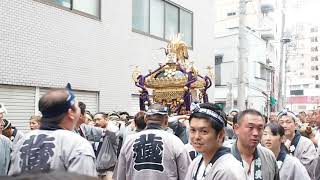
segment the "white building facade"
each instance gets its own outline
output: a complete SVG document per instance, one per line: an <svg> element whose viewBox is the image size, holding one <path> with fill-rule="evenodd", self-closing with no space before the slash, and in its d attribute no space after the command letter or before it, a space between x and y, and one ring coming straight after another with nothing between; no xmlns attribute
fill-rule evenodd
<svg viewBox="0 0 320 180"><path fill-rule="evenodd" d="M62 88L70 81L78 99L86 103L92 113L99 111L127 111L132 114L138 112L138 90L134 85L131 75L136 65L140 66L141 73L146 75L149 69L155 69L159 63L164 63L164 51L159 49L166 45L171 36L179 32L184 34L184 39L190 46L189 57L194 60L201 73L205 73L207 65L214 65L213 43L214 39L214 21L207 21L214 18L214 0L204 0L200 3L192 0L134 0L130 1L74 0L1 0L0 5L0 93L0 102L6 106L8 111L6 118L12 121L13 125L23 130L27 130L29 117L37 113L37 103L42 94L50 88ZM213 98L213 89L208 91L209 97Z"/></svg>
<svg viewBox="0 0 320 180"><path fill-rule="evenodd" d="M300 111L311 110L317 108L320 104L319 96L320 92L320 51L320 32L319 25L315 24L299 22L290 28L293 35L292 41L289 45L287 56L287 93L287 107L297 112Z"/></svg>
<svg viewBox="0 0 320 180"><path fill-rule="evenodd" d="M281 21L279 8L281 4L277 1L271 0L264 0L262 1L248 1L246 4L246 15L245 19L246 31L246 50L247 64L245 72L247 85L245 94L246 100L246 107L256 109L266 114L271 111L270 102L270 96L275 96L277 91L278 75L278 70L280 55L280 29ZM223 1L217 1L217 12L215 29L217 33L215 47L216 63L215 67L216 71L216 82L215 97L216 101L226 104L226 109L237 109L237 102L238 68L239 50L238 52L239 40L239 0L225 0Z"/></svg>
<svg viewBox="0 0 320 180"><path fill-rule="evenodd" d="M247 100L246 104L247 108L253 108L265 113L267 112L267 105L269 96L268 93L271 83L271 73L266 61L266 54L267 48L264 40L249 30L247 31L248 47L247 51L248 61L248 66L246 67L247 85L245 95ZM216 56L221 58L221 62L216 61L216 79L215 98L216 102L226 103L227 108L233 109L237 109L237 104L236 100L238 95L237 94L238 70L238 59L239 55L237 49L239 42L238 37L240 33L236 32L231 34L216 37L216 43L219 44L219 48L216 49L218 53ZM233 100L233 105L230 101L230 94Z"/></svg>

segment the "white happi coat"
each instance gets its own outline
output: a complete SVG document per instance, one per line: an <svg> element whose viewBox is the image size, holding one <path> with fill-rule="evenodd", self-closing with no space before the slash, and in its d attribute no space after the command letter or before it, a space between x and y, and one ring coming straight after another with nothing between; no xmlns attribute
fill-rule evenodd
<svg viewBox="0 0 320 180"><path fill-rule="evenodd" d="M315 179L318 179L316 180L320 179L320 170L319 172L320 168L320 151L318 148L318 152L316 153L318 153L317 162L316 170Z"/></svg>
<svg viewBox="0 0 320 180"><path fill-rule="evenodd" d="M318 158L318 157L315 146L314 145L311 140L305 137L301 136L296 148L295 146L295 148L293 156L294 156L299 159L306 169L311 179L315 179L316 169Z"/></svg>
<svg viewBox="0 0 320 180"><path fill-rule="evenodd" d="M12 141L11 143L10 139L5 136L0 134L0 176L6 176L7 174L10 162L10 154L12 146Z"/></svg>
<svg viewBox="0 0 320 180"><path fill-rule="evenodd" d="M284 161L281 165L278 164L278 168L280 169L279 174L280 180L311 180L306 169L305 168L297 158L290 156L292 155L287 154Z"/></svg>
<svg viewBox="0 0 320 180"><path fill-rule="evenodd" d="M54 131L44 130L35 130L30 132L14 146L9 173L9 175L14 175L30 171L41 171L45 172L52 171L66 171L91 176L96 176L95 156L92 147L88 141L71 131L59 129Z"/></svg>
<svg viewBox="0 0 320 180"><path fill-rule="evenodd" d="M79 129L75 130L76 133L82 136L88 140L88 141L95 142L99 142L102 136L103 130L103 128L97 127L83 123L83 124L80 125ZM80 132L81 130L81 134Z"/></svg>
<svg viewBox="0 0 320 180"><path fill-rule="evenodd" d="M272 151L258 144L257 148L256 146L256 151L258 155L261 160L261 169L262 173L261 173L263 180L279 180L279 171L277 166L276 159ZM235 142L232 146L231 151L233 155L237 160L241 162L242 160L241 155L237 147L237 142ZM248 178L249 179L250 179L249 175Z"/></svg>
<svg viewBox="0 0 320 180"><path fill-rule="evenodd" d="M217 159L210 169L209 169L205 172L205 176L202 180L245 180L246 176L243 168L238 160L234 158L232 154L228 153L228 154L223 155ZM193 180L193 178L199 166L202 156L198 156L190 165L185 180Z"/></svg>
<svg viewBox="0 0 320 180"><path fill-rule="evenodd" d="M189 157L192 159L190 160L194 160L198 155L201 155L197 152L196 151L193 146L189 143L184 145L186 146L185 147L189 154Z"/></svg>
<svg viewBox="0 0 320 180"><path fill-rule="evenodd" d="M183 180L187 172L188 167L191 161L185 148L184 145L180 139L174 135L167 132L161 129L147 129L129 136L123 145L119 156L116 175L113 179L122 180L145 180L149 179L156 180Z"/></svg>
<svg viewBox="0 0 320 180"><path fill-rule="evenodd" d="M17 144L18 141L24 137L24 134L20 131L18 131L14 126L13 130L14 128L13 135L9 138L12 142L13 146Z"/></svg>

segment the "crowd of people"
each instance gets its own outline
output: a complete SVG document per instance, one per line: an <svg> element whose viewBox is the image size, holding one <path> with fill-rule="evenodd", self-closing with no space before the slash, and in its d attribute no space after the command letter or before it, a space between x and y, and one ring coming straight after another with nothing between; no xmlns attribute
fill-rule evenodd
<svg viewBox="0 0 320 180"><path fill-rule="evenodd" d="M4 105L0 104L0 178L15 179L50 179L56 179L73 179L134 180L150 179L159 180L282 180L320 180L320 162L318 146L320 142L320 108L312 111L295 113L285 109L280 112L273 112L267 117L252 108L240 112L235 109L226 114L218 104L208 103L194 103L190 114L173 116L168 114L168 108L161 104L156 103L149 106L147 111L131 116L126 112L98 112L93 115L86 109L86 105L82 102L78 102L70 87L63 89L51 90L39 99L39 110L42 116L31 116L30 121L30 132L23 134L6 117L7 111Z"/></svg>

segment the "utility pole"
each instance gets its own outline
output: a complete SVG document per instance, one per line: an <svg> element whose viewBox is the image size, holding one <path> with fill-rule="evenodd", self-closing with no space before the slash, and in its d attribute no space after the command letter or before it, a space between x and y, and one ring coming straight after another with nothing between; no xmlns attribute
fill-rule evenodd
<svg viewBox="0 0 320 180"><path fill-rule="evenodd" d="M246 88L247 82L246 70L248 62L247 55L247 49L246 44L247 42L245 21L246 15L246 0L240 0L239 3L239 45L238 50L239 54L238 67L238 89L237 102L238 108L241 112L242 111L246 109Z"/></svg>
<svg viewBox="0 0 320 180"><path fill-rule="evenodd" d="M233 89L232 85L233 86L231 82L228 82L227 85L228 90L226 100L226 108L224 108L228 111L233 110L234 108L234 102L232 90Z"/></svg>
<svg viewBox="0 0 320 180"><path fill-rule="evenodd" d="M285 96L285 94L283 94L283 85L282 80L283 82L284 60L283 58L284 54L284 47L285 41L283 40L284 38L285 19L285 8L286 0L282 0L282 3L283 7L281 13L282 11L282 17L281 34L280 41L281 45L280 50L280 65L279 74L278 91L278 99L277 110L280 111L283 107L283 96ZM286 93L285 91L284 93Z"/></svg>
<svg viewBox="0 0 320 180"><path fill-rule="evenodd" d="M283 43L286 43L285 50L285 58L284 62L285 60L284 67L285 67L284 74L284 85L283 83L284 89L284 94L282 102L284 107L285 107L285 106L287 103L286 95L287 93L286 94L287 88L287 78L288 62L288 53L289 55L288 43L292 42L291 41L290 39L286 39L284 40L285 42ZM292 111L292 108L291 109Z"/></svg>

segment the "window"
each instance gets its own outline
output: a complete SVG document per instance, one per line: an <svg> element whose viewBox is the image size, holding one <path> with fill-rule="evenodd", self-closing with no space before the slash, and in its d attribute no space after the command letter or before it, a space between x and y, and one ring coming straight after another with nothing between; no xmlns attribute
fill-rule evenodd
<svg viewBox="0 0 320 180"><path fill-rule="evenodd" d="M318 52L318 50L317 46L315 47L311 47L311 52Z"/></svg>
<svg viewBox="0 0 320 180"><path fill-rule="evenodd" d="M231 12L227 13L227 16L235 16L236 14L236 12Z"/></svg>
<svg viewBox="0 0 320 180"><path fill-rule="evenodd" d="M221 75L222 77L221 70L221 66L223 58L224 57L220 55L216 55L218 56L215 56L215 85L219 85L217 86L221 85Z"/></svg>
<svg viewBox="0 0 320 180"><path fill-rule="evenodd" d="M149 9L149 0L133 0L133 7L132 23L132 27L135 29L146 32L147 31L149 30L149 15L148 17Z"/></svg>
<svg viewBox="0 0 320 180"><path fill-rule="evenodd" d="M317 37L311 37L311 42L318 42L318 41Z"/></svg>
<svg viewBox="0 0 320 180"><path fill-rule="evenodd" d="M303 95L304 94L303 90L290 90L290 95Z"/></svg>
<svg viewBox="0 0 320 180"><path fill-rule="evenodd" d="M313 27L313 29L312 27L310 31L313 32L318 32L318 28L317 27Z"/></svg>
<svg viewBox="0 0 320 180"><path fill-rule="evenodd" d="M267 73L265 65L261 64L260 65L260 78L266 80L267 78Z"/></svg>
<svg viewBox="0 0 320 180"><path fill-rule="evenodd" d="M186 42L188 45L192 45L192 24L193 26L192 18L192 14L186 11L182 10L180 10L180 31L183 35L182 40Z"/></svg>
<svg viewBox="0 0 320 180"><path fill-rule="evenodd" d="M69 8L71 8L71 0L50 0L54 2L53 3L63 6Z"/></svg>
<svg viewBox="0 0 320 180"><path fill-rule="evenodd" d="M174 36L181 32L182 36L182 40L187 43L190 48L193 44L193 13L186 9L175 4L168 2L164 0L133 0L132 11L132 29L137 32L157 37L163 40L170 40Z"/></svg>
<svg viewBox="0 0 320 180"><path fill-rule="evenodd" d="M64 7L70 10L70 11L79 13L89 17L96 18L100 19L100 4L101 4L100 0L48 0L44 1L38 0L37 1L46 3L47 4L53 4Z"/></svg>
<svg viewBox="0 0 320 180"><path fill-rule="evenodd" d="M89 14L94 16L99 17L100 10L100 4L99 0L73 0L73 9Z"/></svg>
<svg viewBox="0 0 320 180"><path fill-rule="evenodd" d="M155 36L162 37L164 36L164 10L163 12L164 6L164 1L160 0L151 0L150 3L150 34ZM145 29L144 32L147 32Z"/></svg>
<svg viewBox="0 0 320 180"><path fill-rule="evenodd" d="M178 33L179 29L178 23L179 21L179 8L170 4L166 3L165 6L166 11L165 16L165 39L167 39L169 40Z"/></svg>
<svg viewBox="0 0 320 180"><path fill-rule="evenodd" d="M273 87L272 84L272 72L269 68L267 71L267 78L266 82L267 80L267 85L266 89L267 91L271 91L272 87Z"/></svg>
<svg viewBox="0 0 320 180"><path fill-rule="evenodd" d="M314 56L316 57L311 57L311 61L318 61L318 56Z"/></svg>
<svg viewBox="0 0 320 180"><path fill-rule="evenodd" d="M256 62L255 65L255 77L260 79L267 80L267 70L266 65L260 62Z"/></svg>

